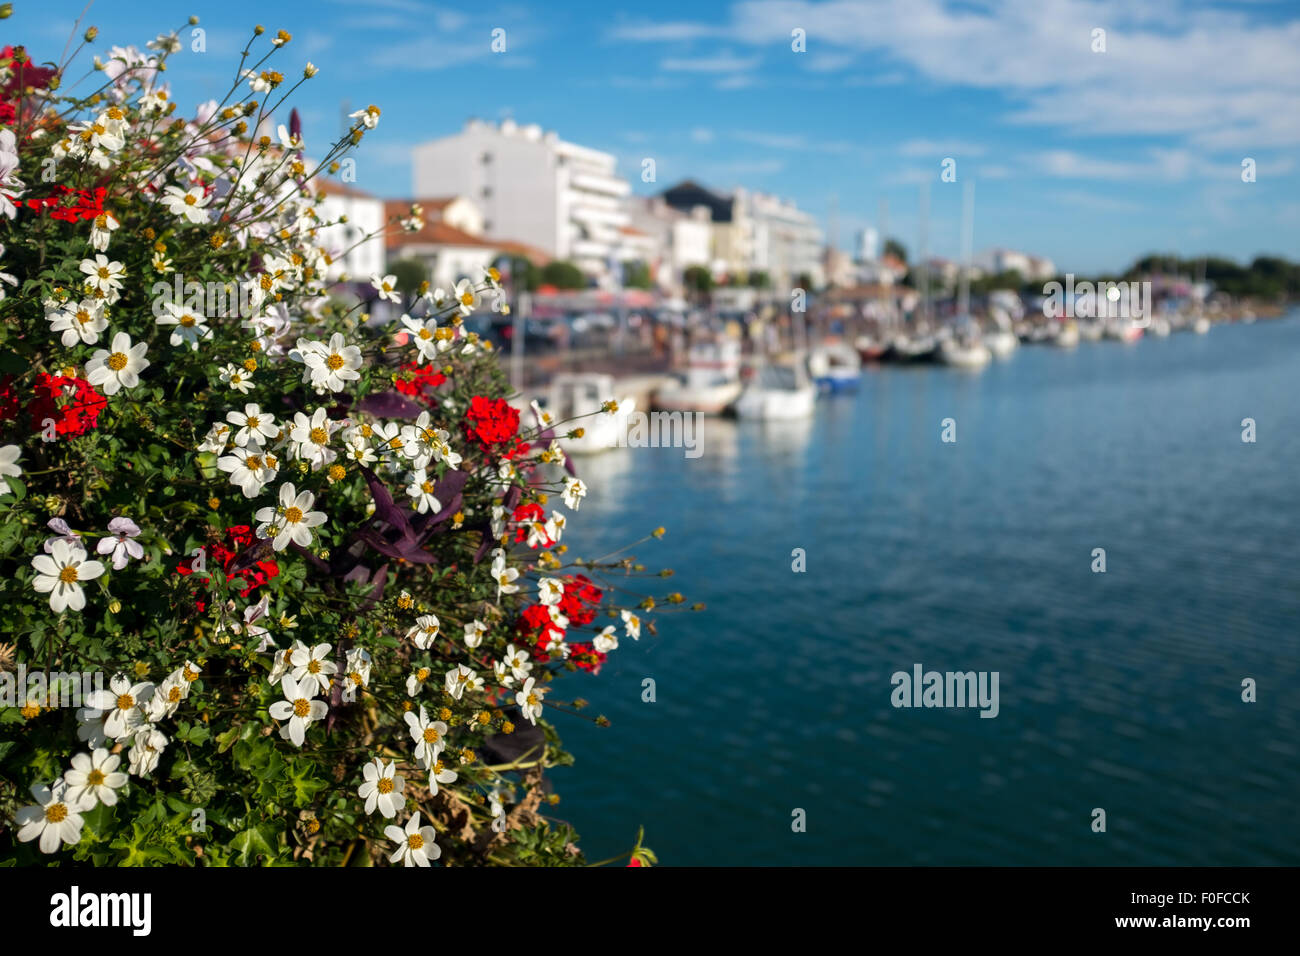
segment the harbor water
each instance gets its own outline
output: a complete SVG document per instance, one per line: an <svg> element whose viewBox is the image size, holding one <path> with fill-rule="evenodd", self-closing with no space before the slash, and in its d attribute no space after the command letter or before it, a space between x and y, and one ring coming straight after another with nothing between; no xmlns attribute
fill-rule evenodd
<svg viewBox="0 0 1300 956"><path fill-rule="evenodd" d="M976 374L935 367L867 369L858 394L823 398L808 421L769 424L709 419L698 458L673 448L624 448L577 462L592 491L568 525L570 552L595 557L663 525L669 532L634 549L649 569L674 568L671 587L707 604L706 612L654 614L659 634L623 641L597 680L566 676L555 698L584 697L613 723L608 729L551 711L578 765L553 771L564 800L553 814L576 825L591 860L629 849L640 825L663 864L1235 865L1300 863L1300 627L1300 319L1294 317L1136 342L1026 348ZM998 716L984 719L977 708L895 708L891 675L924 670L998 673ZM645 581L611 579L642 595ZM942 441L945 418L954 423L956 441ZM1243 441L1244 418L1254 420L1254 442ZM1094 830L1095 810L1105 810L1105 832ZM806 571L793 571L796 548L805 555ZM1242 701L1247 678L1258 699Z"/></svg>

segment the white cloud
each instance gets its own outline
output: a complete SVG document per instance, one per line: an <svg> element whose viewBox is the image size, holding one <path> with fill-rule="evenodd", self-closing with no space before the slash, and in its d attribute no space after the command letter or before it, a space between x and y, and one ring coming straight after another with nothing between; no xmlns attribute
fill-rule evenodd
<svg viewBox="0 0 1300 956"><path fill-rule="evenodd" d="M757 57L738 57L725 53L709 57L675 57L661 60L660 69L670 72L734 73L741 73L755 68L759 61Z"/></svg>
<svg viewBox="0 0 1300 956"><path fill-rule="evenodd" d="M980 156L986 152L982 145L954 140L941 140L916 139L906 141L899 146L900 154L907 157L931 157L940 158L947 157Z"/></svg>

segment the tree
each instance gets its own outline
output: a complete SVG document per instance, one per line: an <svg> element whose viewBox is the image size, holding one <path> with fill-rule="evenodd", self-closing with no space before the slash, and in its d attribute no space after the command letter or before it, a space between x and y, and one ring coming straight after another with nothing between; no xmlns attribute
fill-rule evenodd
<svg viewBox="0 0 1300 956"><path fill-rule="evenodd" d="M769 273L763 270L755 270L748 275L748 286L755 289L768 289L771 285L771 279Z"/></svg>
<svg viewBox="0 0 1300 956"><path fill-rule="evenodd" d="M905 264L909 261L906 247L899 240L892 238L887 238L884 244L883 251L883 256L895 256Z"/></svg>
<svg viewBox="0 0 1300 956"><path fill-rule="evenodd" d="M535 291L540 283L540 271L534 263L526 257L518 255L501 255L495 261L496 267L504 273L508 274L511 289L514 293Z"/></svg>
<svg viewBox="0 0 1300 956"><path fill-rule="evenodd" d="M587 283L585 276L577 266L567 260L556 260L543 267L540 272L540 280L541 284L554 286L560 289L580 289L586 287Z"/></svg>
<svg viewBox="0 0 1300 956"><path fill-rule="evenodd" d="M695 265L685 268L683 275L683 282L687 289L702 295L709 293L714 285L711 271L703 266Z"/></svg>
<svg viewBox="0 0 1300 956"><path fill-rule="evenodd" d="M648 265L642 262L630 262L624 264L623 286L627 288L650 289L652 285L652 278Z"/></svg>

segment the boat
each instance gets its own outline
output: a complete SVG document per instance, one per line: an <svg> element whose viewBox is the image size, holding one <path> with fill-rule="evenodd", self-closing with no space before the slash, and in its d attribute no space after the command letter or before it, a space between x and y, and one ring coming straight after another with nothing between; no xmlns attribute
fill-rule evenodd
<svg viewBox="0 0 1300 956"><path fill-rule="evenodd" d="M1104 332L1104 327L1102 323L1097 321L1083 321L1076 324L1081 339L1086 341L1095 342L1102 340Z"/></svg>
<svg viewBox="0 0 1300 956"><path fill-rule="evenodd" d="M1019 346L1019 338L1008 329L995 329L984 334L983 343L994 358L1003 359L1009 357Z"/></svg>
<svg viewBox="0 0 1300 956"><path fill-rule="evenodd" d="M1117 320L1106 323L1104 336L1109 339L1130 343L1135 342L1143 336L1145 330L1130 320Z"/></svg>
<svg viewBox="0 0 1300 956"><path fill-rule="evenodd" d="M862 362L873 362L880 361L885 355L888 350L888 344L870 336L863 335L854 340L854 346Z"/></svg>
<svg viewBox="0 0 1300 956"><path fill-rule="evenodd" d="M833 392L856 391L860 384L861 368L861 361L856 350L843 343L830 343L825 345L815 347L808 353L808 371L817 387L824 391Z"/></svg>
<svg viewBox="0 0 1300 956"><path fill-rule="evenodd" d="M927 335L915 337L909 337L900 335L892 339L884 355L885 360L903 363L918 363L937 360L938 342L935 337Z"/></svg>
<svg viewBox="0 0 1300 956"><path fill-rule="evenodd" d="M1070 321L1063 324L1055 332L1050 341L1054 345L1059 348L1075 348L1080 342L1080 333L1078 327L1074 322Z"/></svg>
<svg viewBox="0 0 1300 956"><path fill-rule="evenodd" d="M816 388L808 376L804 358L798 357L792 361L766 363L758 367L753 379L747 384L732 408L739 418L768 421L802 419L812 414L816 397Z"/></svg>
<svg viewBox="0 0 1300 956"><path fill-rule="evenodd" d="M653 401L655 408L664 411L700 412L707 414L721 414L738 398L743 388L740 373L740 343L732 339L722 339L718 341L700 342L691 346L684 371L674 374L674 380L656 390Z"/></svg>
<svg viewBox="0 0 1300 956"><path fill-rule="evenodd" d="M620 445L626 434L629 417L635 410L635 400L631 395L617 398L618 410L612 414L602 411L604 403L614 398L614 378L608 374L594 373L560 373L552 381L546 407L554 422L557 435L566 435L568 431L579 428L583 430L582 437L559 437L559 443L566 453L577 455L595 454Z"/></svg>
<svg viewBox="0 0 1300 956"><path fill-rule="evenodd" d="M1192 331L1202 335L1207 333L1210 329L1211 324L1209 320L1203 316L1198 316L1193 322L1191 326Z"/></svg>
<svg viewBox="0 0 1300 956"><path fill-rule="evenodd" d="M993 356L991 351L981 340L971 337L950 337L943 340L938 347L938 361L947 366L968 369L982 368L990 362Z"/></svg>

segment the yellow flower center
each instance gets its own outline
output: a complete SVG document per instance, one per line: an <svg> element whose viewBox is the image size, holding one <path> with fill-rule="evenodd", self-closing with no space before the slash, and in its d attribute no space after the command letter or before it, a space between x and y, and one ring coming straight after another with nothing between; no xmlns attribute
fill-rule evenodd
<svg viewBox="0 0 1300 956"><path fill-rule="evenodd" d="M260 424L260 419L256 416L249 416L246 420L246 426L251 429L257 429Z"/></svg>
<svg viewBox="0 0 1300 956"><path fill-rule="evenodd" d="M179 318L178 323L181 327L189 328L194 327L197 323L197 321L193 315L186 313Z"/></svg>
<svg viewBox="0 0 1300 956"><path fill-rule="evenodd" d="M184 197L184 202L186 205L193 206L195 205L197 201L195 196L187 193Z"/></svg>
<svg viewBox="0 0 1300 956"><path fill-rule="evenodd" d="M61 803L55 803L46 808L45 815L47 822L56 824L64 821L68 815L68 810L65 804Z"/></svg>
<svg viewBox="0 0 1300 956"><path fill-rule="evenodd" d="M100 279L109 279L111 274L107 267L102 267L102 266L97 269L97 273Z"/></svg>
<svg viewBox="0 0 1300 956"><path fill-rule="evenodd" d="M311 705L309 700L304 698L300 698L294 701L293 707L295 716L301 718L305 718L309 716L311 711Z"/></svg>
<svg viewBox="0 0 1300 956"><path fill-rule="evenodd" d="M344 360L338 353L333 353L326 359L326 365L332 370L336 371L344 366Z"/></svg>
<svg viewBox="0 0 1300 956"><path fill-rule="evenodd" d="M262 457L259 455L247 455L245 461L246 467L251 470L259 470L264 467Z"/></svg>
<svg viewBox="0 0 1300 956"><path fill-rule="evenodd" d="M87 786L100 786L104 784L106 778L104 773L96 767L87 776Z"/></svg>
<svg viewBox="0 0 1300 956"><path fill-rule="evenodd" d="M423 737L424 741L429 744L437 743L441 737L439 733L434 727L429 727L424 730Z"/></svg>
<svg viewBox="0 0 1300 956"><path fill-rule="evenodd" d="M307 666L308 672L312 674L319 674L321 670L321 666L318 660L312 659Z"/></svg>
<svg viewBox="0 0 1300 956"><path fill-rule="evenodd" d="M423 848L424 840L420 834L416 833L408 835L408 844L411 850L419 850Z"/></svg>
<svg viewBox="0 0 1300 956"><path fill-rule="evenodd" d="M421 484L422 491L426 494L433 494L434 490L434 484L430 481L426 481Z"/></svg>
<svg viewBox="0 0 1300 956"><path fill-rule="evenodd" d="M297 507L292 506L285 510L285 520L291 523L299 523L303 518L303 512Z"/></svg>
<svg viewBox="0 0 1300 956"><path fill-rule="evenodd" d="M71 584L77 582L78 578L77 566L73 565L69 565L62 568L59 573L59 580L63 583Z"/></svg>
<svg viewBox="0 0 1300 956"><path fill-rule="evenodd" d="M526 698L527 702L530 707L536 707L540 702L538 696L534 693L529 693Z"/></svg>
<svg viewBox="0 0 1300 956"><path fill-rule="evenodd" d="M425 328L421 328L417 334L421 339L428 340L432 338L433 336L429 329Z"/></svg>
<svg viewBox="0 0 1300 956"><path fill-rule="evenodd" d="M106 364L108 368L115 372L120 371L126 367L128 363L128 358L125 353L115 352L108 357Z"/></svg>
<svg viewBox="0 0 1300 956"><path fill-rule="evenodd" d="M84 309L79 309L75 314L76 321L83 325L91 321L91 316L88 310Z"/></svg>
<svg viewBox="0 0 1300 956"><path fill-rule="evenodd" d="M328 434L324 428L312 428L309 433L309 438L312 443L319 445L325 445L328 441Z"/></svg>
<svg viewBox="0 0 1300 956"><path fill-rule="evenodd" d="M393 792L394 788L394 783L392 778L386 777L380 777L377 783L377 789L380 794L389 794Z"/></svg>
<svg viewBox="0 0 1300 956"><path fill-rule="evenodd" d="M133 696L129 694L119 695L116 702L118 709L123 710L130 710L135 704Z"/></svg>
<svg viewBox="0 0 1300 956"><path fill-rule="evenodd" d="M460 301L466 306L472 305L473 301L473 297L472 293L466 292L460 297Z"/></svg>

